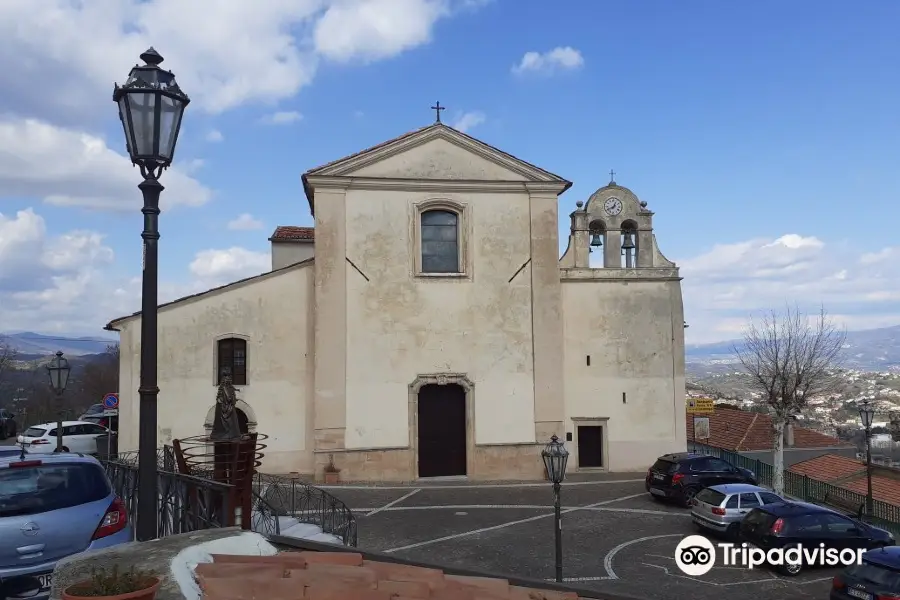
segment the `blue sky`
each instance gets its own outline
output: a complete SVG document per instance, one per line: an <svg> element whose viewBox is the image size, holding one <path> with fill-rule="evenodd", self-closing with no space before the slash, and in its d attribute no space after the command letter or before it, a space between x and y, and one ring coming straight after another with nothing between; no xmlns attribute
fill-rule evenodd
<svg viewBox="0 0 900 600"><path fill-rule="evenodd" d="M564 247L573 206L609 181L609 171L650 205L661 251L683 268L689 343L732 338L751 313L795 302L813 310L821 303L851 329L900 324L900 269L894 266L900 93L895 73L900 51L900 3L815 1L734 3L698 1L379 0L278 0L257 8L213 0L204 6L170 0L99 0L85 8L66 1L34 0L0 5L0 57L17 64L1 74L0 125L0 299L0 328L97 333L102 322L138 307L140 262L139 174L123 168L124 144L111 94L112 81L123 81L145 45L154 44L194 101L186 113L175 169L166 174L160 245L162 295L176 296L266 269L269 236L276 225L312 225L300 182L303 171L433 122L433 102L448 106L442 118L452 125L468 114L469 134L576 183L560 200L561 241ZM526 52L547 53L562 48L577 60L516 72ZM48 45L45 29L52 14L63 14L74 26ZM230 230L227 225L244 213L261 228Z"/></svg>

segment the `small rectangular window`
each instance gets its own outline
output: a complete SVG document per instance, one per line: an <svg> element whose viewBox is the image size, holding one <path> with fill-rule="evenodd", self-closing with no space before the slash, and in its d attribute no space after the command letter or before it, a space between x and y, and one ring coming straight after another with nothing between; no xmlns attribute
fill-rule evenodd
<svg viewBox="0 0 900 600"><path fill-rule="evenodd" d="M217 354L217 379L216 384L221 383L223 377L227 375L231 377L234 386L247 385L247 371L246 366L247 350L246 341L239 338L226 338L218 341Z"/></svg>
<svg viewBox="0 0 900 600"><path fill-rule="evenodd" d="M459 232L459 215L448 210L429 210L422 213L420 219L421 271L425 273L460 273Z"/></svg>

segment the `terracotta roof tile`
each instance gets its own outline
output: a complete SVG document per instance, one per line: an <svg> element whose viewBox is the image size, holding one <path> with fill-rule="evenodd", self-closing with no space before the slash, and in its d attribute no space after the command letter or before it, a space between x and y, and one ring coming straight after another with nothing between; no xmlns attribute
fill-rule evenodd
<svg viewBox="0 0 900 600"><path fill-rule="evenodd" d="M697 440L711 446L731 451L743 451L768 450L772 448L774 432L772 416L765 414L732 409L717 409L713 414L696 416L708 416L710 420L710 440ZM834 437L806 428L800 427L794 424L794 448L822 448L845 447L850 445ZM686 417L687 437L689 441L693 439L693 415L687 413Z"/></svg>
<svg viewBox="0 0 900 600"><path fill-rule="evenodd" d="M310 242L314 241L314 227L285 226L278 226L268 241L283 242Z"/></svg>
<svg viewBox="0 0 900 600"><path fill-rule="evenodd" d="M287 552L269 556L250 556L214 555L214 563L197 565L195 573L205 600L364 600L578 600L577 593L513 586L505 579L499 578L446 575L439 569L365 560L357 553L303 551L298 553Z"/></svg>
<svg viewBox="0 0 900 600"><path fill-rule="evenodd" d="M826 454L792 465L788 470L792 472L854 492L864 496L867 492L866 468L864 462L842 456ZM873 494L874 499L900 507L900 480L882 475L875 471L872 478Z"/></svg>

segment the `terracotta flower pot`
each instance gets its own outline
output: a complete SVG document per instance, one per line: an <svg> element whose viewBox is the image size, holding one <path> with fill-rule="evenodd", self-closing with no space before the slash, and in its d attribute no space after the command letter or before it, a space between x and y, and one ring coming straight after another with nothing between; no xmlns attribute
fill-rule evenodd
<svg viewBox="0 0 900 600"><path fill-rule="evenodd" d="M325 471L324 475L325 479L325 484L330 485L338 484L340 481L340 476L339 472Z"/></svg>
<svg viewBox="0 0 900 600"><path fill-rule="evenodd" d="M154 600L161 583L161 580L157 577L148 578L154 582L151 586L144 589L128 593L109 596L91 596L79 594L78 588L81 586L90 585L89 581L80 582L69 586L62 591L62 600L83 600L86 598L93 600Z"/></svg>

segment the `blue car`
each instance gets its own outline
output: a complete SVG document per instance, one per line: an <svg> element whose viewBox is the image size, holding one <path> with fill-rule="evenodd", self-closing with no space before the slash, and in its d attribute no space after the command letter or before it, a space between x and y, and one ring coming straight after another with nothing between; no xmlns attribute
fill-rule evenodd
<svg viewBox="0 0 900 600"><path fill-rule="evenodd" d="M41 456L37 461L26 455L25 460L19 455L0 455L0 598L29 598L36 600L48 597L52 583L52 573L57 561L70 555L132 541L133 535L124 503L116 495L100 462L91 457L78 454L61 453Z"/></svg>
<svg viewBox="0 0 900 600"><path fill-rule="evenodd" d="M830 600L875 600L895 598L900 597L900 547L894 546L889 546L869 551L862 555L862 564L849 566L839 575L834 577L830 594Z"/></svg>

